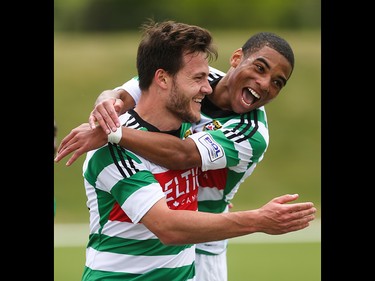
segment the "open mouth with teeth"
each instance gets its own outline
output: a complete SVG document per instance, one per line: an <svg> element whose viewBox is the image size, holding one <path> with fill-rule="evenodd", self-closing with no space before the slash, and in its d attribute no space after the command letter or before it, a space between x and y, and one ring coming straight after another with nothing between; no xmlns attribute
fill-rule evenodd
<svg viewBox="0 0 375 281"><path fill-rule="evenodd" d="M260 99L260 95L250 88L244 88L242 94L242 102L247 106L251 106L256 100Z"/></svg>

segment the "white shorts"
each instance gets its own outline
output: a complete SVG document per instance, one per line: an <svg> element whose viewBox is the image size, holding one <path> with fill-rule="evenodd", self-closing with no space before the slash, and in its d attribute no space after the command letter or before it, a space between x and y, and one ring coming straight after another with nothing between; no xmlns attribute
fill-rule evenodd
<svg viewBox="0 0 375 281"><path fill-rule="evenodd" d="M200 254L196 253L195 263L196 275L196 281L227 281L227 267L226 250L224 252L218 255L210 255Z"/></svg>

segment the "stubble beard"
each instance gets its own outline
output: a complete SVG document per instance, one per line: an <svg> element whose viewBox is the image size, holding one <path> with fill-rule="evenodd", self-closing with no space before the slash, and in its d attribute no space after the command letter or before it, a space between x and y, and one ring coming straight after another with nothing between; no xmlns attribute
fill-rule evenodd
<svg viewBox="0 0 375 281"><path fill-rule="evenodd" d="M167 109L168 109L175 114L178 118L182 120L182 122L194 123L199 121L200 119L200 114L195 114L191 109L191 105L190 107L191 100L186 97L178 88L174 82L171 92L170 97L170 99L167 105Z"/></svg>

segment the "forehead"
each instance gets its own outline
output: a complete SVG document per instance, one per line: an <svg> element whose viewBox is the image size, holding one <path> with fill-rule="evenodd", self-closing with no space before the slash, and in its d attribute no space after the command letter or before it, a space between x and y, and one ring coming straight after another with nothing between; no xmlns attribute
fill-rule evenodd
<svg viewBox="0 0 375 281"><path fill-rule="evenodd" d="M183 56L183 66L181 70L192 74L197 73L204 72L202 73L208 72L208 62L207 55L203 52L196 52L194 53L185 53Z"/></svg>

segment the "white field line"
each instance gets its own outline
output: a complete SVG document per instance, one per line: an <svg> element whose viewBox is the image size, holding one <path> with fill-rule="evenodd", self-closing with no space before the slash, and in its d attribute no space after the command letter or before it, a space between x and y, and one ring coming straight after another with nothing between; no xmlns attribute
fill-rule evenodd
<svg viewBox="0 0 375 281"><path fill-rule="evenodd" d="M229 243L290 243L321 242L321 223L320 219L317 219L312 222L308 228L302 230L281 235L270 235L262 233L256 233L236 238L229 239ZM81 247L86 245L88 241L89 228L89 224L54 224L54 247Z"/></svg>

